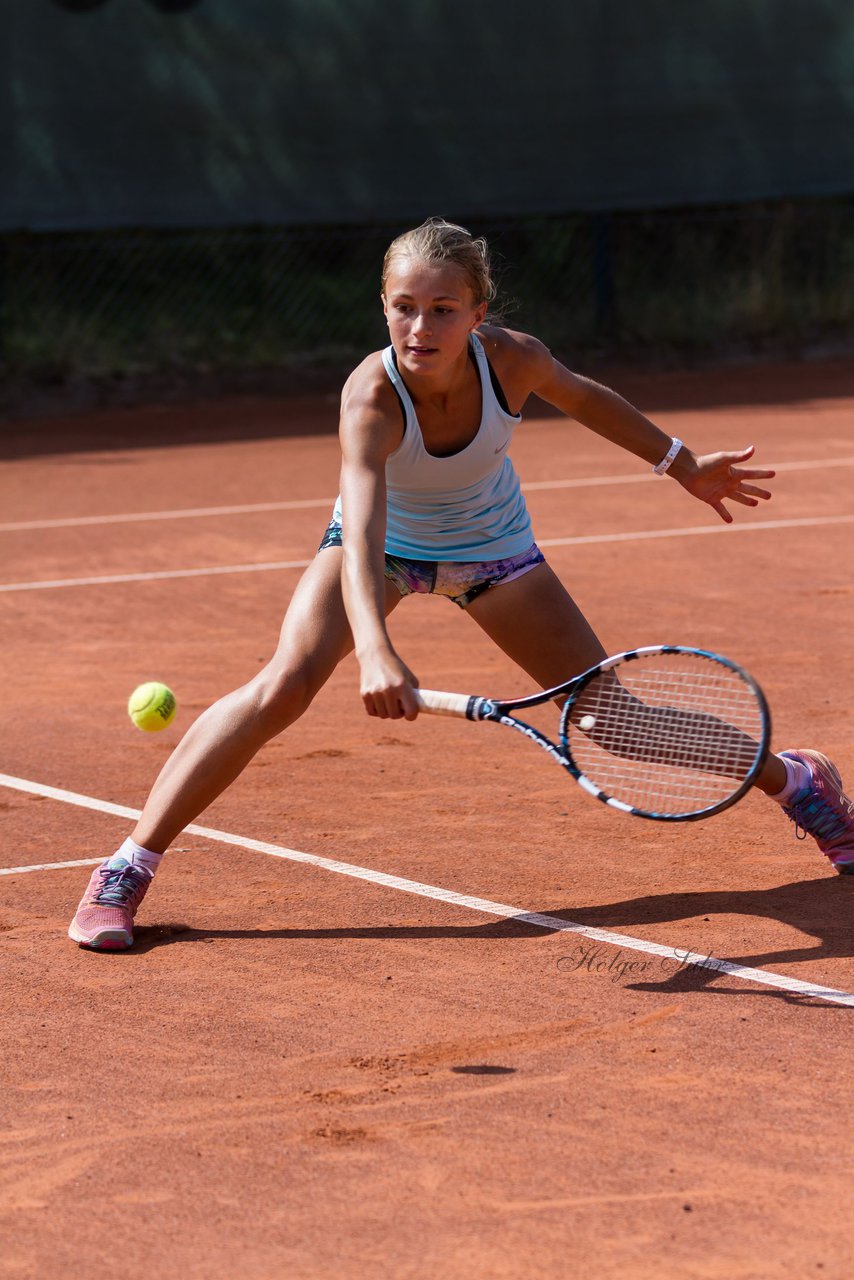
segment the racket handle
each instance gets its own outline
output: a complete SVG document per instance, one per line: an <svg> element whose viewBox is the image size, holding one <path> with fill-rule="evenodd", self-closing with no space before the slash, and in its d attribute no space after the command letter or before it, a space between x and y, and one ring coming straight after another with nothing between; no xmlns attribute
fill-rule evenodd
<svg viewBox="0 0 854 1280"><path fill-rule="evenodd" d="M424 689L414 689L416 697L420 710L429 714L470 718L469 711L472 704L479 700L464 694L435 691Z"/></svg>

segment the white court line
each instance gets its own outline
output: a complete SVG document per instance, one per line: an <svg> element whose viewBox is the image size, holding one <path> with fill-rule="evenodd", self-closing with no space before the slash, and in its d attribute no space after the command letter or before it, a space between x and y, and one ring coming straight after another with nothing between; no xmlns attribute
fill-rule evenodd
<svg viewBox="0 0 854 1280"><path fill-rule="evenodd" d="M129 513L16 522L0 524L0 532L8 532L60 528L65 528L205 517L307 509L322 507L332 507L335 498L325 498L184 509L178 509L153 512Z"/></svg>
<svg viewBox="0 0 854 1280"><path fill-rule="evenodd" d="M75 860L66 862L30 865L8 868L0 868L0 876L5 876L30 872L54 870L84 866L97 865L104 861L103 857L92 859Z"/></svg>
<svg viewBox="0 0 854 1280"><path fill-rule="evenodd" d="M41 581L0 585L0 592L5 592L137 582L174 579L305 568L312 562L308 559L300 560L165 571L160 571Z"/></svg>
<svg viewBox="0 0 854 1280"><path fill-rule="evenodd" d="M711 535L726 532L731 534L778 529L785 529L854 523L854 514L834 516L795 518L773 521L759 521L748 524L735 523L728 525L723 523L712 525L623 533L603 534L551 539L537 539L539 547L550 547L638 541L649 539Z"/></svg>
<svg viewBox="0 0 854 1280"><path fill-rule="evenodd" d="M540 548L633 542L645 540L798 528L815 527L854 523L854 514L849 515L806 517L781 520L699 526L606 534L584 535L552 539L537 539ZM61 588L150 581L305 568L312 562L307 559L301 560L137 573L0 584L0 593Z"/></svg>
<svg viewBox="0 0 854 1280"><path fill-rule="evenodd" d="M135 513L131 513L0 523L0 532L14 532L207 517L332 507L335 497L324 498ZM536 491L558 489L578 489L642 483L654 483L659 478L648 472L527 482L522 485L523 491ZM832 469L854 466L854 457L844 457L762 464L763 468L778 472Z"/></svg>
<svg viewBox="0 0 854 1280"><path fill-rule="evenodd" d="M214 841L277 857L403 892L414 894L484 914L533 925L548 931L573 933L620 949L631 950L675 961L680 966L689 965L726 974L730 977L854 1008L854 994L724 960L581 924L540 913L524 911L518 907L456 892L363 867L192 824L185 828L186 832ZM140 817L140 811L0 773L1 786L97 811L134 819Z"/></svg>

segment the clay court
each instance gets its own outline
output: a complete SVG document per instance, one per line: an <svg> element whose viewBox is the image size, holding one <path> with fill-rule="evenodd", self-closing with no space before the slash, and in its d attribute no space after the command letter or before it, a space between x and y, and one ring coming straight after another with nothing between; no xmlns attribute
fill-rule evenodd
<svg viewBox="0 0 854 1280"><path fill-rule="evenodd" d="M283 401L242 398L7 425L11 459L3 469L0 595L6 689L2 788L3 1147L0 1162L1 1274L15 1278L116 1271L132 1277L416 1277L849 1278L854 1266L850 1226L853 887L758 792L709 822L665 825L614 814L585 795L539 752L490 725L369 720L360 706L355 661L347 659L307 715L267 749L168 855L140 912L137 947L121 955L78 950L65 932L91 867L118 846L176 740L202 709L268 660L294 583L319 542L337 486L336 398ZM774 744L825 750L854 784L851 545L854 534L854 371L831 363L610 379L664 428L701 450L757 444L757 463L777 468L773 501L725 526L672 483L565 419L530 412L513 448L541 546L612 651L660 641L713 648L743 663L762 683L774 713ZM394 643L426 687L511 696L529 686L461 612L442 599L410 598L393 615ZM151 677L168 682L180 700L177 721L160 735L136 732L124 710L131 689Z"/></svg>

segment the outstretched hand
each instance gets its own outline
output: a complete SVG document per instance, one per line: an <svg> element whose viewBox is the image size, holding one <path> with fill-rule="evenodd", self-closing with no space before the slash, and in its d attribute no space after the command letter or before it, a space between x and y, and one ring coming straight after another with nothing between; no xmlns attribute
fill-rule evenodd
<svg viewBox="0 0 854 1280"><path fill-rule="evenodd" d="M692 466L683 472L682 468L673 467L674 476L690 494L710 505L727 524L733 522L733 516L724 504L729 500L751 508L757 506L760 500L768 500L773 495L767 490L755 485L750 481L773 478L775 474L773 470L747 469L739 465L749 460L754 455L755 447L751 445L745 449L733 452L719 452L697 457Z"/></svg>

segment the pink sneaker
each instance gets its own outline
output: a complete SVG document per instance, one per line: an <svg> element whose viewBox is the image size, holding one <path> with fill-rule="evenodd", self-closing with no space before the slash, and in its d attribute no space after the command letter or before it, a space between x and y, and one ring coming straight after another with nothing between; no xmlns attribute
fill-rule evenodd
<svg viewBox="0 0 854 1280"><path fill-rule="evenodd" d="M120 950L130 948L133 942L133 917L154 876L144 868L132 866L121 855L116 855L95 869L68 931L69 937L83 947L102 950Z"/></svg>
<svg viewBox="0 0 854 1280"><path fill-rule="evenodd" d="M810 782L783 810L795 826L798 838L803 839L807 834L811 835L838 873L854 875L854 802L844 794L839 769L825 756L813 750L792 750L781 752L782 756L798 761L810 771Z"/></svg>

